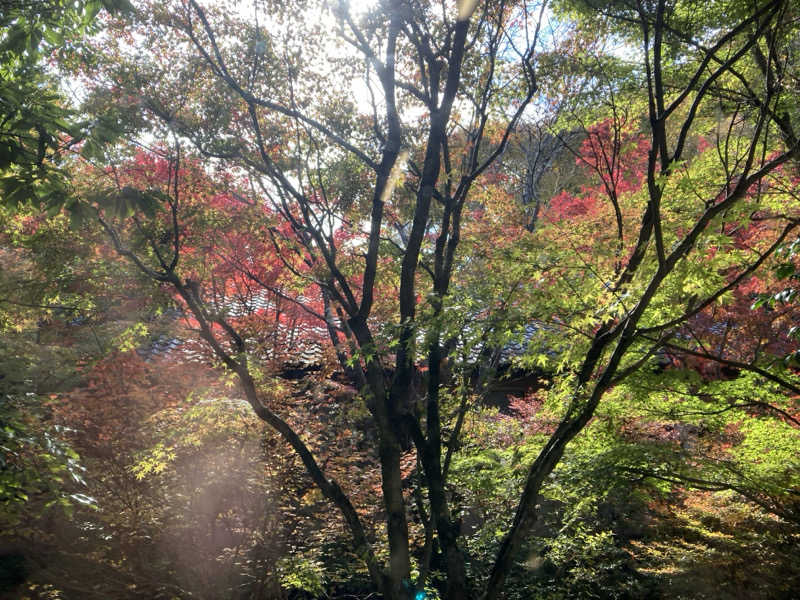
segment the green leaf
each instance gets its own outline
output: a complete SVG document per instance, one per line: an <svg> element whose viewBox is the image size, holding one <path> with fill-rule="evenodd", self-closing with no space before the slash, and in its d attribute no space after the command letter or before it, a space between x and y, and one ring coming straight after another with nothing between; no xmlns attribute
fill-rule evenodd
<svg viewBox="0 0 800 600"><path fill-rule="evenodd" d="M51 28L48 28L43 31L44 38L46 41L54 46L61 46L64 40L61 32Z"/></svg>
<svg viewBox="0 0 800 600"><path fill-rule="evenodd" d="M85 9L84 20L84 25L88 25L92 23L97 16L99 12L104 8L103 3L99 0L90 0L86 5Z"/></svg>

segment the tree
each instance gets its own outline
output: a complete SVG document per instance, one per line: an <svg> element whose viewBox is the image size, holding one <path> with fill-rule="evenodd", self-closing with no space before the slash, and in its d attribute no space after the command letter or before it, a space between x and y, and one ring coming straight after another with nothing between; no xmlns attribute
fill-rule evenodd
<svg viewBox="0 0 800 600"><path fill-rule="evenodd" d="M615 210L618 241L628 249L628 257L599 279L616 299L611 314L600 316L576 377L567 414L532 466L513 526L505 540L488 588L496 590L508 570L507 556L514 552L526 527L535 519L535 499L544 480L562 456L567 443L587 425L604 395L616 384L636 371L685 322L741 283L766 260L797 226L790 215L771 243L743 265L727 270L727 278L686 299L685 283L673 288L676 282L686 282L691 274L685 270L715 223L732 218L735 209L747 211L738 218L751 214L744 200L756 198L767 183L765 177L798 154L796 144L775 152L769 133L772 111L786 90L779 85L767 87L764 95L751 102L749 97L732 112L727 131L718 132L721 150L712 172L716 173L706 191L693 184L687 141L695 128L702 128L703 107L718 103L713 92L731 85L727 77L739 71L741 61L752 49L780 36L784 4L766 4L745 15L739 24L703 46L703 59L688 67L688 84L676 91L666 87L666 44L685 43L687 36L695 48L699 43L685 34L672 35L672 27L683 15L680 5L662 2L655 6L621 6L619 14L640 25L647 99L649 149L646 170L646 201L634 243L625 236L624 220L612 194L607 194ZM687 210L680 181L704 201L690 210L691 218L675 230L670 212ZM783 201L774 210L783 215ZM706 76L706 67L713 64L711 72Z"/></svg>
<svg viewBox="0 0 800 600"><path fill-rule="evenodd" d="M176 273L182 232L173 219L173 252L165 259L151 237L152 255L160 262L154 270L124 245L110 221L103 219L120 250L157 279L171 284L197 320L202 334L225 364L240 376L247 397L259 416L276 428L297 451L321 491L342 511L352 531L359 554L365 558L376 587L392 598L409 594L411 564L401 465L403 446L400 431L415 438L423 461L439 542L447 558L450 595L466 595L464 561L457 543L456 527L447 507L441 470L441 440L438 395L442 352L438 333L429 341L429 389L433 395L427 401L427 436L423 431L412 392L416 367L415 338L420 330L415 318L418 262L434 217L440 224L432 255L433 293L431 324L441 314L454 263L462 210L472 183L498 155L533 92L531 49L516 50L504 23L517 14L527 23L528 13L502 4L485 11L473 32L475 46L489 51L489 64L465 64L471 8L454 21L448 16L434 19L430 8L417 6L408 18L397 6L388 12L389 19L375 32L359 28L344 6L338 8L340 25L349 43L366 55L367 69L377 71L377 84L386 115L371 124L382 148L376 161L343 134L292 105L271 101L273 90L259 88L238 78L241 63L230 67L222 51L228 41L219 39L203 9L191 2L172 16L179 32L188 38L204 62L203 71L240 109L227 112L248 119L256 153L249 148L218 149L199 146L209 154L238 155L244 165L254 169L276 214L290 225L291 241L308 267L328 273L313 279L344 316L338 324L326 317L333 340L343 330L359 353L351 358L361 364L359 375L378 429L390 561L386 575L382 574L360 519L340 485L327 478L298 434L263 402L247 363L244 341L224 319L207 311L203 294ZM391 205L391 192L399 175L403 135L398 109L398 92L422 105L430 113L417 134L427 149L410 163L419 182L411 215L399 215L400 220L414 216L407 235L400 273L400 320L394 374L387 376L378 355L378 343L369 321L372 313L384 230L384 205ZM275 126L286 121L298 138L293 147L300 156L318 147L321 161L331 152L340 160L349 155L374 173L370 228L364 260L357 260L358 278L346 276L342 250L331 226L339 198L328 199L322 172L301 161L295 175L274 151L276 142L292 147L290 139L275 138ZM491 97L515 74L499 61L500 49L520 55L522 84L527 90L505 130L486 150ZM479 87L462 98L475 113L463 120L471 134L450 144L445 136L459 89L463 64L470 67ZM419 61L424 73L420 87L394 71L401 60ZM160 99L149 103L181 133L192 130L170 106L160 105ZM292 85L306 85L304 65L289 65L287 97L293 99ZM252 48L256 74L262 61L258 53L260 30L254 29ZM229 350L214 329L214 323L229 333L235 346ZM443 161L448 175L444 194L435 189ZM464 155L460 179L453 172L455 150ZM382 43L385 35L386 55L382 60L369 44ZM178 197L168 200L176 218ZM277 245L281 231L270 231ZM441 206L433 213L434 194ZM263 126L260 117L273 121ZM262 40L268 49L272 40Z"/></svg>
<svg viewBox="0 0 800 600"><path fill-rule="evenodd" d="M533 65L543 8L497 1L446 7L393 1L356 18L345 3L316 9L335 13L341 43L354 53L341 59L312 19L304 31L290 5L243 19L189 1L162 9L144 4L141 40L155 50L141 62L110 39L94 98L146 114L131 125L173 141L167 155L169 184L140 190L116 180L87 198L119 253L152 279L170 287L219 361L237 376L249 405L293 448L322 494L340 510L376 589L387 598L409 597L424 590L435 538L446 575L444 597L498 597L524 538L537 519L537 497L573 439L583 431L606 396L675 339L682 326L743 284L798 226L783 166L797 158L797 143L778 122L792 82L777 62L762 69L757 90L744 73L753 54L780 56L792 25L787 1L771 0L754 6L722 2L737 23L723 31L711 25L692 31L686 3L614 4L612 17L636 25L639 61L626 78L587 79L613 93L610 105L576 112L586 124L584 141L573 150L598 178L579 197L563 195L550 201L551 228L531 232L545 242L541 251L525 237L505 254L497 275L510 275L520 258L528 262L513 281L499 281L506 294L475 311L490 326L479 336L453 330L451 316L471 293L461 286L481 263L462 253L461 233L514 212L472 210L480 186L493 184L494 166L538 88ZM368 530L341 482L331 479L291 418L280 414L263 383L259 354L237 318L214 299L232 294L200 269L188 222L197 206L182 188L188 141L205 160L205 168L230 165L232 197L247 207L265 207L252 234L260 255L217 257L243 279L275 294L275 284L259 281L264 262L278 258L304 292L281 295L323 324L344 370L352 376L373 419L380 470L388 565L377 558L381 535ZM471 378L470 350L477 345L500 347L514 325L543 318L570 343L554 374L553 397L564 405L560 420L533 460L487 581L468 582L462 534L446 483L467 403L458 405L449 424L450 395ZM734 234L728 225L761 218L777 223L754 249L725 256ZM363 67L369 111L335 94L333 66L348 76ZM568 248L564 229L586 213L608 228L609 235ZM417 579L413 581L408 491L427 530ZM418 458L415 482L405 476L403 462L413 449ZM711 134L716 152L694 152L698 136ZM95 148L84 148L85 157L110 159ZM531 360L546 359L530 345ZM381 290L395 290L396 298L378 295Z"/></svg>
<svg viewBox="0 0 800 600"><path fill-rule="evenodd" d="M0 26L4 32L0 42L0 186L3 194L3 205L16 206L32 202L55 212L65 203L67 186L61 164L64 153L85 135L86 123L82 123L70 108L52 72L48 71L46 62L56 56L66 57L68 53L62 49L68 39L73 48L81 45L81 37L97 30L95 19L100 11L120 12L130 8L128 0L91 0L75 2L51 0L38 6L23 0L4 0L1 5Z"/></svg>

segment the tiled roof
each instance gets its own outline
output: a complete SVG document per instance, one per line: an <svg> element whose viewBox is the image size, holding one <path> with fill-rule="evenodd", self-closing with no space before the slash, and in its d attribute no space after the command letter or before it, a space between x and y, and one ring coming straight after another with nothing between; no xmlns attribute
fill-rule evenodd
<svg viewBox="0 0 800 600"><path fill-rule="evenodd" d="M283 349L270 348L264 349L261 358L265 360L272 360L276 358L276 354L283 357L284 362L288 365L303 367L318 365L323 361L328 330L323 326L317 326L302 322L289 325L283 322L277 322L274 337L282 342ZM136 352L146 360L178 353L185 359L202 361L206 358L203 353L193 348L194 344L188 344L185 338L161 334L137 348ZM266 311L274 307L267 292L263 290L248 296L236 296L217 300L216 307L230 318L238 318ZM173 321L184 316L184 312L173 310L163 315ZM252 342L249 347L256 347Z"/></svg>

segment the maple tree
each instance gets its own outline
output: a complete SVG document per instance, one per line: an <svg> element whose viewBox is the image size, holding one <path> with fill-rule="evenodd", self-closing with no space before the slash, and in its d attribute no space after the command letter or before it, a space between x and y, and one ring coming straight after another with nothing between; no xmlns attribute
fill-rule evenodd
<svg viewBox="0 0 800 600"><path fill-rule="evenodd" d="M471 187L500 151L512 128L506 128L487 155L478 153L489 132L489 100L496 84L490 77L476 96L467 82L473 75L464 56L469 19L443 23L452 30L447 76L440 81L433 36L396 9L388 12L386 58L381 60L351 16L338 14L345 37L376 69L383 98L373 107L386 109L385 121L374 120L384 147L376 160L355 143L358 123L334 129L326 106L299 105L294 91L316 78L299 62L282 83L259 88L259 80L225 55L227 33L212 26L213 15L191 2L178 8L164 34L178 33L205 65L203 71L236 109L227 110L252 137L253 147L209 147L205 140L197 140L199 149L212 156L231 157L252 171L278 218L290 228L267 231L281 257L280 242L290 243L316 276L313 280L340 312L340 320L324 319L335 341L343 332L355 348L356 373L377 426L389 552L385 580L360 519L340 485L325 475L307 445L290 425L264 402L248 362L245 340L225 318L205 308L206 294L193 286L190 274L178 275L180 229L174 219L179 193L171 197L173 250L167 255L149 238L155 266L149 266L120 240L113 225L104 220L119 250L156 279L171 284L197 320L202 335L222 361L239 376L247 397L259 416L276 428L297 451L321 491L342 511L376 586L389 598L410 593L410 550L401 460L407 435L418 452L437 540L446 564L446 596L468 595L463 553L445 492L439 395L445 385L441 368L447 345L441 321L454 269L463 209ZM767 89L751 119L738 121L725 133L727 153L720 162L687 155L686 141L706 116L701 109L718 79L734 70L739 58L761 41L782 6L773 2L742 18L741 25L718 37L682 91L667 95L663 85L661 42L670 32L662 27L666 5L650 14L640 10L649 76L649 131L632 143L639 149L637 163L620 164L626 139L621 116L591 128L577 153L599 177L602 188L586 188L581 198L555 197L549 209L562 221L594 213L602 220L610 201L616 231L606 264L597 264L598 247L610 247L605 241L574 247L588 266L580 294L572 293L580 319L569 324L586 332L588 344L574 344L575 373L561 382L571 406L531 467L519 505L486 586L488 599L498 594L523 534L535 517L535 502L543 481L559 461L568 443L586 426L605 392L639 367L672 335L674 328L702 310L756 269L795 227L792 219L746 267L722 280L706 279L695 295L699 298L682 312L673 309L685 292L694 253L717 214L733 220L734 209L796 152L791 146L773 155L766 149L775 142L760 136L782 89ZM399 298L393 367L387 377L378 338L370 320L375 302L384 214L401 151L402 133L395 97L405 92L429 110L429 121L418 135L425 152L409 153L411 186L409 215L398 215L402 228L395 274ZM371 222L363 260L347 251L356 246L337 240L332 220L341 210L342 195L326 188L323 152L310 164L302 156L324 146L335 160L344 152L375 173L367 212ZM194 136L199 129L186 105L176 108L155 88L152 112L179 133ZM448 120L461 118L454 103L461 89L476 110L469 145L457 134L444 138ZM422 67L420 88L394 72L395 55L407 51ZM504 31L488 16L474 25L495 56ZM703 256L704 270L721 273L742 262L731 253L719 254L716 265ZM709 190L692 184L695 166L724 179ZM417 335L427 368L420 378L426 393L416 393ZM712 194L697 209L688 207L680 192L688 188L698 196ZM449 154L465 151L460 180L443 161L458 165ZM517 116L534 93L531 64L527 61L528 94L518 105ZM299 166L283 162L282 147L298 153ZM420 282L416 271L430 260L430 284ZM431 285L419 307L417 287ZM720 64L709 76L703 69L712 61ZM562 275L553 280L574 284L574 276ZM753 126L749 143L739 128ZM758 22L753 36L737 35ZM258 73L259 54L253 50L253 72ZM302 271L285 259L284 264L302 277ZM732 49L732 57L721 59L720 51ZM488 75L499 78L490 60ZM289 104L272 99L285 96ZM294 140L283 132L296 131Z"/></svg>
<svg viewBox="0 0 800 600"><path fill-rule="evenodd" d="M69 61L69 53L63 47L68 40L74 51L79 48L85 36L97 31L97 14L103 10L119 13L131 8L127 0L90 0L74 2L52 0L41 6L29 2L9 0L3 3L0 24L3 34L0 40L0 179L5 205L25 204L32 202L55 211L64 203L68 187L63 162L64 155L85 133L86 125L71 108L52 71L46 65L57 57Z"/></svg>
<svg viewBox="0 0 800 600"><path fill-rule="evenodd" d="M618 478L732 490L787 520L796 519L791 453L797 442L796 375L778 359L796 348L787 324L795 317L792 305L766 315L749 309L754 297L783 289L766 269L797 229L793 36L797 30L790 2L719 3L731 26L695 19L688 2L559 3L550 23L544 6L499 2L443 4L391 2L357 13L346 4L255 6L247 16L190 0L166 4L142 2L133 17L107 20L98 55L82 72L89 100L84 110L101 113L123 134L120 139L97 127L75 157L71 212L98 223L126 266L179 306L187 332L205 342L192 350L232 373L255 414L293 449L320 494L337 508L352 539L352 554L364 563L373 587L387 598L414 597L434 583L444 598L500 597L526 541L541 519L543 493L578 499L581 475L614 465ZM504 370L541 374L538 393L511 404L516 421L485 413L483 405ZM608 534L581 529L574 515L575 537L551 548L552 559L566 564L570 542L613 556ZM347 388L340 401L318 403L312 396L337 397L330 382L292 396L284 383L287 366ZM90 384L76 400L110 430L124 432L131 413L99 414ZM160 476L181 442L159 446L135 467L142 476ZM633 60L605 50L601 39L583 47L599 17ZM478 534L465 530L465 513L484 512ZM747 465L770 444L772 460ZM492 516L483 493L507 509ZM555 30L558 20L571 23L562 41ZM230 421L214 422L223 438L230 433ZM585 488L597 496L596 480L586 474ZM751 390L765 381L772 387L756 397ZM122 472L132 459L117 448ZM176 422L161 398L161 418ZM490 464L495 477L475 475ZM118 343L137 335L134 325Z"/></svg>
<svg viewBox="0 0 800 600"><path fill-rule="evenodd" d="M148 238L157 266L152 268L122 242L117 229L104 217L103 223L114 238L118 249L156 279L172 285L196 320L203 336L220 359L239 376L247 396L259 416L276 428L297 451L322 493L340 508L354 535L358 554L365 558L374 582L386 595L399 597L409 593L410 567L408 527L403 490L401 460L404 450L398 425L417 423L414 430L424 461L432 461L426 472L440 545L448 558L448 584L456 595L466 594L464 566L448 510L441 476L434 475L441 450L436 397L429 400L428 434L433 441L425 441L414 406L419 400L411 395L416 361L414 352L417 262L429 225L433 188L443 159L441 141L457 92L469 23L467 17L442 23L456 35L449 54L448 75L439 82L441 68L430 36L422 31L408 38L411 48L433 73L426 89L405 85L433 111L428 148L420 168L423 179L402 267L399 271L402 332L398 340L395 374L387 379L378 356L379 347L369 322L376 290L383 225L383 204L389 201L401 150L402 133L396 109L394 68L396 45L404 26L397 11L388 26L389 53L383 62L372 56L372 67L377 68L388 113L382 157L375 161L331 129L289 107L277 106L276 117L299 117L297 135L307 134L307 126L319 131L376 173L372 204L372 221L362 273L352 280L346 274L347 246L332 229L333 214L319 172L301 165L298 180L303 187L294 185L274 156L276 140L267 142L256 114L260 103L236 83L223 62L215 32L207 22L207 12L190 3L172 17L179 30L208 59L212 74L223 74L223 82L251 116L258 155L243 155L245 166L255 167L267 195L274 186L273 211L289 225L288 236L275 227L268 232L276 246L286 236L308 268L329 270L325 280L314 279L347 318L335 326L332 317L324 318L332 338L338 340L343 329L359 352L351 358L361 363L359 387L369 389L367 403L378 424L383 493L388 526L389 567L385 576L380 570L358 514L338 484L324 475L312 453L292 427L263 402L245 354L245 340L223 316L206 309L206 297L194 286L192 277L176 275L183 234L177 220L178 189L168 201L173 215L170 254L158 246L154 236ZM497 85L491 65L475 67L489 75L481 96L472 99L476 112L471 121L476 137L465 149L466 170L458 183L452 179L441 217L443 226L435 251L437 295L444 296L449 282L461 213L471 184L501 150L516 117L491 147L489 156L480 155L488 117L488 102ZM476 34L496 57L502 44L513 50L503 38L502 22L493 19L511 17L513 8L500 8L496 16L485 16ZM437 371L441 352L438 340L430 347L435 356L429 361L430 390L435 393L439 387ZM355 36L351 43L367 51L368 42L354 22L343 14L341 23ZM520 54L530 89L528 99L533 94L529 49ZM297 150L320 142L312 136L308 143L301 138ZM185 131L189 128L176 113L176 129ZM319 191L304 191L306 177ZM433 306L433 317L441 314L440 301ZM231 346L217 336L223 332L230 336ZM284 266L302 275L287 259ZM520 115L527 101L522 101L516 112ZM450 150L445 149L444 160L450 162ZM169 109L156 107L163 117ZM198 35L210 43L207 48Z"/></svg>

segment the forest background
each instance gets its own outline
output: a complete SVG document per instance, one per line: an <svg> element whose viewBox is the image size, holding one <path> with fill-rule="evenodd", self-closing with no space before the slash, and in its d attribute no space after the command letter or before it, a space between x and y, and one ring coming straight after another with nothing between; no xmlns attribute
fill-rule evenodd
<svg viewBox="0 0 800 600"><path fill-rule="evenodd" d="M291 1L0 0L0 526L0 596L12 598L255 598L791 598L800 585L800 393L797 291L800 160L800 13L790 0L450 1L389 0L372 3Z"/></svg>

